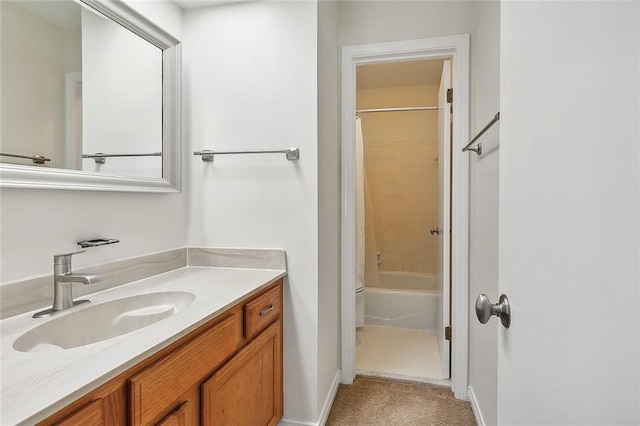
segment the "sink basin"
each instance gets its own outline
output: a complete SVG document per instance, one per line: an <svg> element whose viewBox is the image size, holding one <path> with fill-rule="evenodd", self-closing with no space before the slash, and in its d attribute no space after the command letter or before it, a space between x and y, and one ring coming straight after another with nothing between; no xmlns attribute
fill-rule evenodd
<svg viewBox="0 0 640 426"><path fill-rule="evenodd" d="M183 310L195 300L195 295L188 292L173 291L143 294L119 299L94 305L88 305L83 309L68 313L48 321L30 330L18 338L14 343L13 348L22 352L47 352L68 349L103 341L112 338L143 328L175 314Z"/></svg>

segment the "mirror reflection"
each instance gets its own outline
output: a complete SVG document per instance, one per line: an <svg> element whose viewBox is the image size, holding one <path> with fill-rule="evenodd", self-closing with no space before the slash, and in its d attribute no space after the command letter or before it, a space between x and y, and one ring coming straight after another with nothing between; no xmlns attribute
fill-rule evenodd
<svg viewBox="0 0 640 426"><path fill-rule="evenodd" d="M2 120L0 144L0 162L38 167L59 168L129 176L162 177L163 95L162 84L163 54L162 50L125 28L98 13L71 0L55 1L28 1L2 0L1 5L1 48Z"/></svg>

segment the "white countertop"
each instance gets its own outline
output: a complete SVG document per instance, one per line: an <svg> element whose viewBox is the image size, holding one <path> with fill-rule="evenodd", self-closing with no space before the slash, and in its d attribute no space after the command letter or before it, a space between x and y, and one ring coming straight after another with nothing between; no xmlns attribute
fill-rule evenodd
<svg viewBox="0 0 640 426"><path fill-rule="evenodd" d="M36 310L0 321L1 362L0 367L0 425L31 424L42 420L163 348L167 346L237 303L269 285L286 274L286 270L248 269L186 266L182 268L83 297L92 303L71 308L70 312L90 307L100 303L133 295L161 291L186 291L196 295L196 300L184 310L144 328L100 342L55 352L26 353L17 351L13 348L14 341L27 331L47 321L67 314L61 313L52 317L36 319L31 317Z"/></svg>

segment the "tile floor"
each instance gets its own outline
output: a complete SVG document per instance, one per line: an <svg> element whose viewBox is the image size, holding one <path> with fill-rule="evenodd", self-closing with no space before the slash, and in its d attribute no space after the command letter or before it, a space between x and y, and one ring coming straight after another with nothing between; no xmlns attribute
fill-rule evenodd
<svg viewBox="0 0 640 426"><path fill-rule="evenodd" d="M430 331L366 325L356 329L356 369L358 375L366 376L383 377L421 382L430 382L437 383L443 381L441 361L438 345L438 337L436 331Z"/></svg>

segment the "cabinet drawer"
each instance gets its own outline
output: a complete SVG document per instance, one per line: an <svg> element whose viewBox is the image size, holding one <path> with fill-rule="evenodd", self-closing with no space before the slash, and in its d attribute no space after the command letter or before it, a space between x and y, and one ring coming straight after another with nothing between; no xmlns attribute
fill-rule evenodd
<svg viewBox="0 0 640 426"><path fill-rule="evenodd" d="M130 392L130 423L134 425L148 424L162 414L171 409L173 404L179 396L203 380L218 366L236 351L242 339L242 318L240 310L236 310L233 314L197 336L165 357L161 359L128 380L128 384Z"/></svg>
<svg viewBox="0 0 640 426"><path fill-rule="evenodd" d="M275 320L280 317L282 306L282 286L278 285L244 305L244 338L251 339Z"/></svg>
<svg viewBox="0 0 640 426"><path fill-rule="evenodd" d="M89 403L74 413L56 424L60 426L71 426L83 424L100 425L105 425L102 400L94 400Z"/></svg>
<svg viewBox="0 0 640 426"><path fill-rule="evenodd" d="M179 408L175 410L159 422L156 426L185 426L189 424L187 420L188 416L186 411L188 407L188 402L184 402Z"/></svg>

